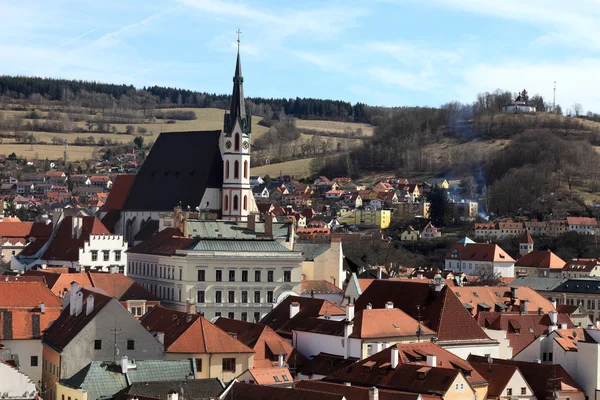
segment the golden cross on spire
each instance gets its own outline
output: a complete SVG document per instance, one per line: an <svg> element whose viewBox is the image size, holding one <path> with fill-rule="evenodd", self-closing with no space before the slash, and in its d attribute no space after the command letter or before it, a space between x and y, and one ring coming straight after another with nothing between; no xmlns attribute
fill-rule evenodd
<svg viewBox="0 0 600 400"><path fill-rule="evenodd" d="M242 32L241 32L239 28L236 32L238 37L237 40L238 45L238 49L239 49L240 43L240 36Z"/></svg>

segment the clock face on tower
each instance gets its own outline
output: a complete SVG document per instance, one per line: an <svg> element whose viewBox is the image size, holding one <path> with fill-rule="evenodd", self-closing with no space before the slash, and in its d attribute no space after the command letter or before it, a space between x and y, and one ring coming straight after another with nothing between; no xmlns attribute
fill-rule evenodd
<svg viewBox="0 0 600 400"><path fill-rule="evenodd" d="M228 140L229 141L226 141L225 145L226 149L230 149L232 145L232 142Z"/></svg>
<svg viewBox="0 0 600 400"><path fill-rule="evenodd" d="M244 149L248 149L249 147L249 143L248 141L244 141L243 143L243 147Z"/></svg>

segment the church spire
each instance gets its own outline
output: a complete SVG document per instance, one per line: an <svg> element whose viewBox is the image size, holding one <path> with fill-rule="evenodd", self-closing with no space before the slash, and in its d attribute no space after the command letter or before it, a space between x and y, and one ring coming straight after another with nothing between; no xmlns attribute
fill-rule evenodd
<svg viewBox="0 0 600 400"><path fill-rule="evenodd" d="M233 88L229 115L226 115L225 120L224 129L226 133L231 133L234 127L235 123L239 121L241 129L244 134L249 134L251 129L250 122L250 116L246 114L244 94L243 91L243 79L241 65L239 45L240 47L240 36L241 32L238 28L237 35L238 33L238 48L235 72L233 79Z"/></svg>

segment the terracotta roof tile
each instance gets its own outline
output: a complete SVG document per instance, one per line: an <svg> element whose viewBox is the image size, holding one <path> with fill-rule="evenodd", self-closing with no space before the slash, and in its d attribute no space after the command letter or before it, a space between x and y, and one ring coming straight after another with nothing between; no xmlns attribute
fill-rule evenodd
<svg viewBox="0 0 600 400"><path fill-rule="evenodd" d="M496 244L478 243L470 243L468 244L454 244L446 253L445 258L447 259L454 258L459 260L476 261L499 262L514 262L515 260ZM456 251L456 257L453 256Z"/></svg>
<svg viewBox="0 0 600 400"><path fill-rule="evenodd" d="M250 384L235 382L228 394L223 398L226 400L262 400L266 399L273 400L342 400L345 398L340 394L336 394L320 392L304 389L292 389L284 387Z"/></svg>
<svg viewBox="0 0 600 400"><path fill-rule="evenodd" d="M304 294L312 294L310 293L319 294L343 294L343 290L329 282L324 280L303 280L301 284L301 292Z"/></svg>
<svg viewBox="0 0 600 400"><path fill-rule="evenodd" d="M248 370L253 379L255 384L260 385L272 385L290 383L294 381L288 368L284 367L279 367L257 368L256 367ZM277 380L274 378L277 377Z"/></svg>
<svg viewBox="0 0 600 400"><path fill-rule="evenodd" d="M509 365L500 365L494 364L488 365L484 365L480 363L473 363L472 366L488 382L488 398L495 398L499 399L504 397L505 390L512 377L516 374L520 374L518 367Z"/></svg>
<svg viewBox="0 0 600 400"><path fill-rule="evenodd" d="M199 241L198 239L183 238L181 232L176 228L166 228L158 233L148 240L142 242L130 248L127 252L130 253L152 254L163 255L173 255L178 250L188 248Z"/></svg>
<svg viewBox="0 0 600 400"><path fill-rule="evenodd" d="M41 259L46 260L78 261L79 257L79 249L84 247L84 242L88 241L91 234L105 234L110 235L110 233L97 217L93 216L76 217L68 216L62 220L54 237L48 246ZM73 237L72 230L74 218L81 218L82 222L80 237Z"/></svg>
<svg viewBox="0 0 600 400"><path fill-rule="evenodd" d="M580 217L567 217L566 219L567 225L582 225L593 226L597 227L598 225L596 218Z"/></svg>
<svg viewBox="0 0 600 400"><path fill-rule="evenodd" d="M593 271L596 267L600 267L600 260L594 259L586 259L581 258L577 259L568 260L564 265L562 269L563 271L576 272L589 272Z"/></svg>
<svg viewBox="0 0 600 400"><path fill-rule="evenodd" d="M136 177L135 175L117 175L114 181L105 203L102 208L102 211L119 210L123 208Z"/></svg>
<svg viewBox="0 0 600 400"><path fill-rule="evenodd" d="M552 391L563 388L565 384L571 387L576 391L583 394L583 390L567 372L558 364L542 364L509 360L493 359L493 365L505 365L518 367L520 371L531 388L535 396L539 399L544 399L548 397ZM472 364L483 364L486 368L488 365L488 361L486 357L470 355L467 360ZM573 393L571 396L566 396L573 398Z"/></svg>
<svg viewBox="0 0 600 400"><path fill-rule="evenodd" d="M345 315L346 311L327 300L315 298L311 298L295 296L289 296L285 299L263 318L260 322L269 326L277 333L285 338L290 338L292 329L301 325L311 317L316 317L323 316L327 314L332 315ZM299 312L291 319L289 318L290 314L290 305L293 301L299 303Z"/></svg>
<svg viewBox="0 0 600 400"><path fill-rule="evenodd" d="M304 375L328 375L353 364L360 359L351 357L347 359L342 356L325 353L321 352L306 363L301 370Z"/></svg>
<svg viewBox="0 0 600 400"><path fill-rule="evenodd" d="M159 306L155 306L140 319L141 324L154 334L158 332L164 333L164 344L167 352L174 353L254 353L254 351L219 328L198 314L188 314Z"/></svg>
<svg viewBox="0 0 600 400"><path fill-rule="evenodd" d="M0 237L9 238L28 238L31 232L33 224L32 222L8 222L4 221L0 223Z"/></svg>
<svg viewBox="0 0 600 400"><path fill-rule="evenodd" d="M462 340L491 341L451 289L446 286L438 293L427 283L390 280L375 280L356 301L356 310L365 309L370 302L373 308L383 308L388 301L392 301L394 305L415 319L419 318L419 314L424 325L437 332L439 341L452 340ZM422 305L421 311L417 311L416 304Z"/></svg>
<svg viewBox="0 0 600 400"><path fill-rule="evenodd" d="M528 229L525 229L519 241L519 243L533 244L534 242L530 234Z"/></svg>
<svg viewBox="0 0 600 400"><path fill-rule="evenodd" d="M328 382L317 380L302 380L295 383L295 388L302 389L308 389L321 392L341 394L344 395L347 400L370 400L369 394L370 388L358 386L348 386L343 384ZM392 390L378 389L379 400L415 400L419 399L419 394ZM423 400L431 400L441 398L437 396L427 395L420 394Z"/></svg>
<svg viewBox="0 0 600 400"><path fill-rule="evenodd" d="M409 336L414 337L420 323L398 308L386 309L382 309L365 309L357 312L354 319L354 327L351 336L364 339L379 338L387 338ZM423 325L421 328L423 335L429 335L433 336L437 333Z"/></svg>
<svg viewBox="0 0 600 400"><path fill-rule="evenodd" d="M514 266L517 266L535 268L539 268L562 269L566 262L552 252L548 250L540 250L531 252L524 256L518 259Z"/></svg>
<svg viewBox="0 0 600 400"><path fill-rule="evenodd" d="M464 305L468 304L473 307L470 311L472 315L476 315L480 311L501 311L498 306L503 305L504 311L513 312L520 312L521 302L527 299L528 311L533 312L537 312L540 307L544 314L556 309L548 299L529 287L518 287L517 299L512 299L511 287L501 286L465 286L461 287L451 287L451 290L457 295L459 299ZM491 308L487 309L477 306L482 303L486 304Z"/></svg>

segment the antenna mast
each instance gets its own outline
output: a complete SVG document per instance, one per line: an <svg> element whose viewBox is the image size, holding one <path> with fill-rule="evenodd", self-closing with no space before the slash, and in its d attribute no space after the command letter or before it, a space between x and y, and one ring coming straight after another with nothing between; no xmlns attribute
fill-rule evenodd
<svg viewBox="0 0 600 400"><path fill-rule="evenodd" d="M556 112L556 106L555 102L556 98L556 81L554 81L553 96L553 112Z"/></svg>

